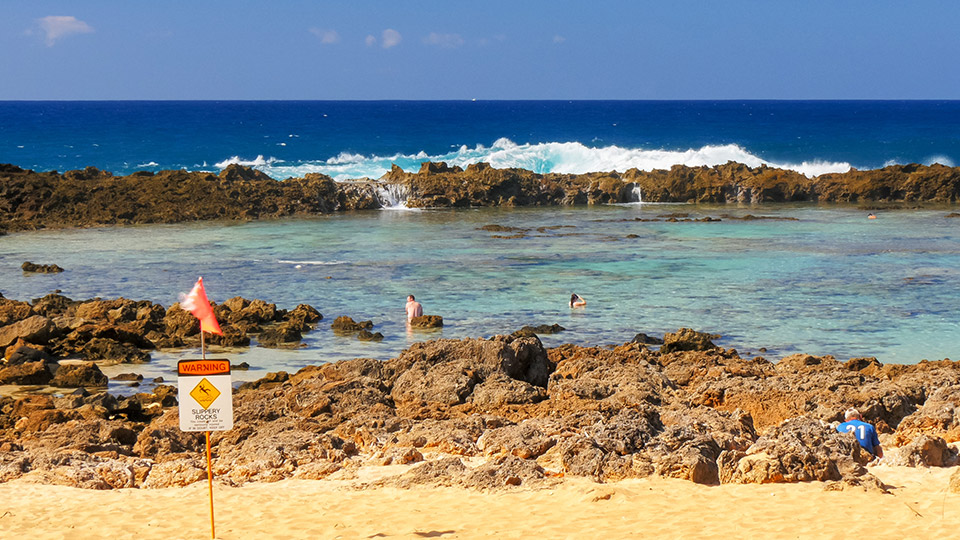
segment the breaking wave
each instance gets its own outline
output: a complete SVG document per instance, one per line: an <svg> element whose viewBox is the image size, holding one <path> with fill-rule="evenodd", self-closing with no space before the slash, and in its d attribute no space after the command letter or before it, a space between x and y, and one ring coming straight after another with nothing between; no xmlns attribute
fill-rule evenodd
<svg viewBox="0 0 960 540"><path fill-rule="evenodd" d="M675 165L698 166L716 166L732 161L755 167L762 165L796 171L808 177L851 170L851 164L845 162L809 161L794 163L767 161L736 144L704 146L698 149L676 150L629 148L616 146L590 147L578 142L555 142L532 144L517 144L507 138L501 138L488 147L481 145L471 148L463 145L450 153L430 155L422 151L415 154L397 154L389 156L365 155L345 152L325 160L292 162L259 156L251 161L236 156L215 164L220 169L234 163L257 168L275 178L301 177L308 173L322 173L339 180L366 178L379 179L395 164L408 172L416 172L423 161L443 161L449 164L464 167L474 163L486 162L497 168L520 168L539 173L556 173L579 174L592 172L623 171L634 168L644 171L669 168Z"/></svg>
<svg viewBox="0 0 960 540"><path fill-rule="evenodd" d="M263 155L258 155L254 160L245 160L238 156L234 156L225 160L215 163L215 166L220 169L224 169L232 164L258 168L263 170L269 174L269 170L268 167L279 161L275 158L269 158L265 159Z"/></svg>
<svg viewBox="0 0 960 540"><path fill-rule="evenodd" d="M943 165L950 167L954 167L955 166L953 162L949 157L941 155L935 155L923 160L923 164L928 165L938 164Z"/></svg>

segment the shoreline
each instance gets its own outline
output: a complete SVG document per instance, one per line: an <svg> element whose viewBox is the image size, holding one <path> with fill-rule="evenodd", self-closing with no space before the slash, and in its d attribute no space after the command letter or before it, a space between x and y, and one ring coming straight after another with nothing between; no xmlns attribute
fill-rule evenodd
<svg viewBox="0 0 960 540"><path fill-rule="evenodd" d="M890 494L858 491L825 492L822 483L702 486L673 479L652 478L599 484L583 479L566 479L546 491L520 487L492 492L445 487L418 487L409 489L357 487L348 482L328 480L287 480L230 487L214 483L217 538L445 538L604 537L608 538L706 536L742 534L766 538L833 538L852 528L873 538L947 538L960 526L960 514L956 504L960 494L945 492L949 470L875 466L870 471L895 488ZM205 481L177 489L96 491L16 482L0 484L0 495L7 501L0 523L0 532L13 537L94 539L122 532L143 539L209 538L210 528Z"/></svg>

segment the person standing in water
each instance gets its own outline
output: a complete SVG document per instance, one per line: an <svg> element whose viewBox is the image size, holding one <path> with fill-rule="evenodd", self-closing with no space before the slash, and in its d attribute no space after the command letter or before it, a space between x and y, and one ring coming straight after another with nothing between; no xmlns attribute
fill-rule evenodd
<svg viewBox="0 0 960 540"><path fill-rule="evenodd" d="M569 304L571 308L578 308L586 306L586 300L581 297L575 293L572 294L570 299Z"/></svg>
<svg viewBox="0 0 960 540"><path fill-rule="evenodd" d="M423 315L423 309L421 304L415 300L414 295L410 294L412 295L408 295L406 306L407 321L411 321L414 317L418 317Z"/></svg>

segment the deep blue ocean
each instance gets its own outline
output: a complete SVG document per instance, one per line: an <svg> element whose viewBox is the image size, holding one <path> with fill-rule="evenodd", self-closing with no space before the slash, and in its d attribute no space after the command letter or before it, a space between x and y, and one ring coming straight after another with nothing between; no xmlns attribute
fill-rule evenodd
<svg viewBox="0 0 960 540"><path fill-rule="evenodd" d="M255 165L278 179L319 171L340 179L381 176L394 162L407 170L416 170L428 158L462 165L485 160L497 167L521 167L540 172L588 172L613 170L667 168L674 164L717 165L732 159L753 166L765 163L810 174L882 167L892 163L955 164L960 157L960 101L532 101L202 102L0 102L0 160L36 170L68 170L91 165L120 174L141 170L179 169L216 171L232 162Z"/></svg>
<svg viewBox="0 0 960 540"><path fill-rule="evenodd" d="M234 374L235 380L253 379L271 371L354 357L393 358L413 342L437 338L485 337L532 325L559 323L566 331L541 337L547 347L565 343L604 345L623 343L639 332L660 335L685 326L722 335L717 344L774 360L799 352L838 357L875 356L884 363L914 363L924 359L959 358L960 220L946 216L958 209L948 205L870 211L850 205L729 205L637 203L581 207L404 210L402 203L391 209L247 223L222 222L26 232L0 236L0 294L25 301L57 290L74 299L128 297L170 305L202 275L212 302L236 296L265 299L287 309L308 302L326 317L297 349L214 351L253 368ZM909 162L955 164L960 157L960 102L480 102L0 102L0 160L36 170L66 170L94 166L117 173L178 168L216 172L230 163L248 163L279 179L318 171L342 179L382 176L394 162L411 172L428 159L463 165L477 161L544 172L582 172L722 164L730 160L792 168L809 175ZM151 364L102 367L109 374L134 370L149 376L173 377L175 361L199 351L154 351ZM332 334L328 322L340 315L371 321L386 338L378 344ZM427 312L445 317L443 330L424 333L405 328L403 306L407 294L415 294ZM500 239L480 227L493 223L527 229L525 238ZM679 212L720 221L688 223L637 221ZM23 261L63 266L63 274L22 274ZM586 309L571 310L566 303L573 291L588 298ZM789 220L736 221L747 213Z"/></svg>

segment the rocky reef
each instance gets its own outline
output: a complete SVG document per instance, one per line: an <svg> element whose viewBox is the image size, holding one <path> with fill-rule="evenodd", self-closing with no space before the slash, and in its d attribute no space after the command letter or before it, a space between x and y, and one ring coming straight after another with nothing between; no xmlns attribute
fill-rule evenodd
<svg viewBox="0 0 960 540"><path fill-rule="evenodd" d="M150 351L159 348L177 348L199 344L199 324L196 318L176 303L168 308L148 301L135 301L123 298L109 300L97 299L77 301L58 294L51 294L28 303L0 297L0 351L4 352L0 368L0 384L33 385L50 385L60 387L105 387L108 381L99 368L97 362L137 364L150 361ZM317 310L303 303L292 310L279 309L275 304L235 297L215 306L214 310L224 335L210 335L207 341L223 346L249 346L254 335L261 347L279 347L299 344L303 332L313 329L322 316ZM60 365L60 360L72 360L69 365Z"/></svg>
<svg viewBox="0 0 960 540"><path fill-rule="evenodd" d="M24 273L60 273L64 271L63 268L55 264L37 264L27 261L20 266Z"/></svg>
<svg viewBox="0 0 960 540"><path fill-rule="evenodd" d="M675 166L668 170L609 172L578 174L540 174L521 169L496 169L485 163L472 164L465 169L443 163L425 162L418 173L406 173L396 166L380 179L337 182L325 175L315 174L278 181L257 170L232 164L218 174L182 171L139 172L119 177L92 167L68 172L35 172L12 165L0 165L0 232L65 227L82 227L118 224L169 223L202 220L247 220L323 214L331 212L380 208L386 204L385 193L404 193L409 207L454 207L604 204L635 201L638 193L648 202L761 203L806 201L829 202L927 202L954 203L960 201L960 168L937 165L895 165L873 170L825 174L811 179L794 171L761 166L756 168L733 162L711 167Z"/></svg>
<svg viewBox="0 0 960 540"><path fill-rule="evenodd" d="M92 167L75 171L38 173L10 165L0 165L0 229L11 231L45 228L82 227L119 224L167 223L222 219L231 220L248 220L328 213L337 211L380 207L374 191L362 183L337 183L325 175L309 174L304 177L278 181L254 169L232 165L218 174L182 171L138 172L121 178Z"/></svg>
<svg viewBox="0 0 960 540"><path fill-rule="evenodd" d="M565 476L587 477L600 482L657 475L707 484L823 481L826 489L886 489L864 466L870 459L851 435L835 432L843 410L855 405L878 429L890 463L914 466L950 466L957 460L951 443L960 439L960 364L947 360L909 365L882 365L871 357L841 362L829 357L794 355L775 363L714 346L711 335L683 329L666 335L658 351L636 341L613 347L561 346L546 350L535 335L418 342L391 360L358 359L307 367L293 374L279 372L241 386L234 393L234 430L212 433L215 475L230 484L291 478L356 478L360 466L405 465L402 473L379 480L378 485L454 485L484 489L518 485L547 486ZM119 400L104 392L92 394L82 388L65 395L0 398L0 482L15 479L99 489L185 485L205 478L201 434L180 431L173 387L160 386L154 391Z"/></svg>

